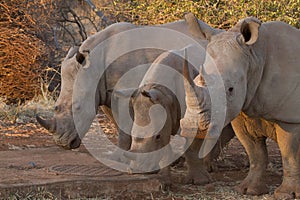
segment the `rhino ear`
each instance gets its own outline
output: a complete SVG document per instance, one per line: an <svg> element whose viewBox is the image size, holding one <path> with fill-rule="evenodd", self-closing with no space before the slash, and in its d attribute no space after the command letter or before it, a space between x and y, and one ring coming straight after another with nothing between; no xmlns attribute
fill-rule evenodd
<svg viewBox="0 0 300 200"><path fill-rule="evenodd" d="M240 31L244 39L245 44L250 45L254 44L257 40L259 36L259 30L261 23L257 18L251 17L252 18L247 18L243 21L241 26Z"/></svg>
<svg viewBox="0 0 300 200"><path fill-rule="evenodd" d="M84 68L87 68L89 64L89 55L90 51L88 50L83 50L82 52L78 51L76 55L76 61L80 64L84 66Z"/></svg>
<svg viewBox="0 0 300 200"><path fill-rule="evenodd" d="M136 88L127 88L125 89L115 90L113 91L114 97L123 98L129 98L133 96L134 96L135 92L136 92Z"/></svg>
<svg viewBox="0 0 300 200"><path fill-rule="evenodd" d="M153 101L154 102L158 100L158 94L156 90L155 89L152 89L148 90L142 90L141 94L146 97L150 98L152 102Z"/></svg>
<svg viewBox="0 0 300 200"><path fill-rule="evenodd" d="M83 54L79 52L76 54L76 61L81 64L83 64L84 60L85 62L85 58L84 54Z"/></svg>
<svg viewBox="0 0 300 200"><path fill-rule="evenodd" d="M72 46L69 50L64 60L67 60L71 58L78 52L79 46Z"/></svg>

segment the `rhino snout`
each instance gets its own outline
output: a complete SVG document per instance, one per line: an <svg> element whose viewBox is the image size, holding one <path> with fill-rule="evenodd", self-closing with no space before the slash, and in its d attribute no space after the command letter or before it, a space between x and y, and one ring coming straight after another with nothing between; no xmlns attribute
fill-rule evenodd
<svg viewBox="0 0 300 200"><path fill-rule="evenodd" d="M81 143L81 140L79 136L76 136L75 138L70 141L69 145L70 149L75 149L79 147Z"/></svg>
<svg viewBox="0 0 300 200"><path fill-rule="evenodd" d="M141 174L139 173L145 174L149 174L158 173L160 170L159 164L159 160L156 159L158 158L153 158L153 156L148 156L142 153L142 154L139 153L134 150L130 150L123 153L124 157L130 161L129 165L131 170L131 173L136 174Z"/></svg>
<svg viewBox="0 0 300 200"><path fill-rule="evenodd" d="M57 135L53 135L55 141L57 145L67 150L75 149L79 147L81 143L81 139L80 137L76 135L76 136L71 138L67 140L62 138Z"/></svg>

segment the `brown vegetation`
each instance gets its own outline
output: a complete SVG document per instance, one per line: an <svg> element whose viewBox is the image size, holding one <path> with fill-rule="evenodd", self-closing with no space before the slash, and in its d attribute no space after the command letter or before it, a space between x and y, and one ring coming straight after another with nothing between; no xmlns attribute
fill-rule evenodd
<svg viewBox="0 0 300 200"><path fill-rule="evenodd" d="M0 74L0 95L5 97L8 102L17 103L18 100L23 101L31 98L37 94L39 90L38 80L42 69L41 69L40 65L43 54L45 54L44 42L35 36L37 23L33 19L31 15L29 15L20 1L11 0L0 4L1 19L0 23L1 27L0 48L0 67L1 65Z"/></svg>

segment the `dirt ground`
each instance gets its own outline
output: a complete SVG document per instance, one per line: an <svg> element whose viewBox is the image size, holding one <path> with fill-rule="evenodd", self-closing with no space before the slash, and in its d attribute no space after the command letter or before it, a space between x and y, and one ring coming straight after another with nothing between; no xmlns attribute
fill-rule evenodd
<svg viewBox="0 0 300 200"><path fill-rule="evenodd" d="M238 140L235 137L224 150L221 156L215 163L215 169L211 174L214 180L214 182L205 186L187 185L183 183L186 166L182 165L172 167L172 184L170 188L157 192L129 192L118 194L108 194L101 196L97 196L97 199L273 199L273 193L276 187L278 187L281 181L282 169L280 153L276 143L267 139L269 155L269 162L267 174L267 183L271 193L260 196L254 196L240 195L234 191L234 187L247 175L249 165L246 153ZM48 148L57 148L50 134L42 128L32 119L32 123L18 123L12 124L0 121L0 154L10 151L25 151L29 149ZM114 127L104 115L100 114L98 119L105 133L108 134L110 139L114 142L116 141L116 131ZM57 194L50 194L49 199L61 198ZM87 152L83 145L76 151L81 152ZM14 173L20 173L20 177L26 175L20 169ZM3 178L4 174L0 172L0 180ZM79 158L75 163L81 163ZM11 198L14 199L22 199L20 198Z"/></svg>

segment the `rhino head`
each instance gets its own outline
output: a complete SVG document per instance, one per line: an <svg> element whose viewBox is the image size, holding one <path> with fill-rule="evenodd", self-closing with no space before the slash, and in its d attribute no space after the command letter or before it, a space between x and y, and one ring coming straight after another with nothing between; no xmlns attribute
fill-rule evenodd
<svg viewBox="0 0 300 200"><path fill-rule="evenodd" d="M152 172L160 169L159 164L163 155L159 151L167 149L172 135L176 134L179 127L179 121L181 113L179 103L174 96L174 94L167 88L158 84L147 84L137 90L132 97L132 105L134 112L134 121L131 132L132 140L130 152L141 154L148 157L131 156L127 153L124 155L132 161L130 165L132 169L143 169L144 172Z"/></svg>
<svg viewBox="0 0 300 200"><path fill-rule="evenodd" d="M131 131L133 139L131 149L131 151L135 152L137 151L142 153L154 151L159 149L169 144L170 139L171 135L175 135L179 127L179 124L177 120L181 116L179 102L174 98L174 94L167 88L163 86L155 84L147 84L139 89L136 93L132 100L133 107L134 113L134 123ZM151 112L151 109L155 109L156 104L157 105L161 106L165 113L158 113L160 108L158 106L157 113L155 111ZM150 116L152 112L153 116ZM160 115L158 119L157 115ZM166 120L163 122L163 118ZM171 133L169 134L163 134L165 133Z"/></svg>
<svg viewBox="0 0 300 200"><path fill-rule="evenodd" d="M53 119L44 119L38 115L36 116L38 123L51 132L57 145L61 146L66 149L72 149L77 148L81 145L81 140L76 130L73 118L72 111L72 103L73 87L76 76L78 71L80 67L80 63L82 63L84 59L84 56L78 52L79 46L71 47L62 63L61 70L61 77L62 81L61 90L60 94L55 104L55 111Z"/></svg>
<svg viewBox="0 0 300 200"><path fill-rule="evenodd" d="M186 101L187 110L184 117L181 122L182 135L196 133L211 136L220 136L220 131L236 117L242 109L246 108L251 101L262 75L262 70L256 66L262 66L263 58L263 53L259 55L264 49L260 47L259 36L260 21L254 18L247 18L242 20L234 27L228 31L215 34L206 32L206 35L209 40L205 61L202 68L202 72L205 82L204 84L196 84L189 75L187 67L184 72L186 79L184 85L185 85ZM211 94L215 91L219 91L214 95L220 97L222 92L225 97L224 105L217 105L214 110L212 109L213 103ZM211 84L214 77L221 77L222 84L216 85ZM221 122L212 118L213 111L217 117L223 115L225 119ZM254 75L257 79L251 79ZM222 90L217 89L222 88Z"/></svg>

